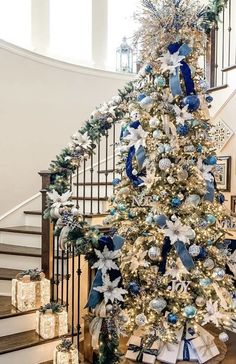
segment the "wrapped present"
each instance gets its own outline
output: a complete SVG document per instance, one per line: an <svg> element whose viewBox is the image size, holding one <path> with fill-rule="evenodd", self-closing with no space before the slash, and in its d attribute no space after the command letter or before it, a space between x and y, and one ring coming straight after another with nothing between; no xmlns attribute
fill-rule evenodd
<svg viewBox="0 0 236 364"><path fill-rule="evenodd" d="M180 344L182 337L183 333L183 329L180 329L176 336L176 342L172 343L166 342L168 343L162 343L159 354L158 353L157 359L161 362L171 364L176 364L180 348Z"/></svg>
<svg viewBox="0 0 236 364"><path fill-rule="evenodd" d="M215 345L213 336L204 330L206 334L199 336L191 341L191 343L197 354L199 363L202 364L206 362L220 354L220 353L216 345Z"/></svg>
<svg viewBox="0 0 236 364"><path fill-rule="evenodd" d="M71 340L67 339L62 339L62 341L56 348L54 352L53 359L53 364L77 364L79 363L78 356L78 351L74 345L72 344Z"/></svg>
<svg viewBox="0 0 236 364"><path fill-rule="evenodd" d="M17 275L15 279L12 280L12 305L16 307L19 311L27 311L36 309L50 301L50 280L46 279L44 273L36 269L32 269L21 272Z"/></svg>
<svg viewBox="0 0 236 364"><path fill-rule="evenodd" d="M145 348L143 345L143 341L141 337L135 336L131 336L131 337L127 344L128 348L125 357L126 359L130 359L137 362L150 364L154 364L159 351L160 346L160 342L159 341L155 341L151 347L152 348Z"/></svg>
<svg viewBox="0 0 236 364"><path fill-rule="evenodd" d="M177 359L181 361L198 361L198 357L196 352L191 343L192 340L186 339L186 338L180 341L179 351Z"/></svg>
<svg viewBox="0 0 236 364"><path fill-rule="evenodd" d="M44 339L50 339L68 334L68 316L67 312L63 306L57 303L50 303L40 308L40 310L36 311L36 330L37 334L41 336Z"/></svg>

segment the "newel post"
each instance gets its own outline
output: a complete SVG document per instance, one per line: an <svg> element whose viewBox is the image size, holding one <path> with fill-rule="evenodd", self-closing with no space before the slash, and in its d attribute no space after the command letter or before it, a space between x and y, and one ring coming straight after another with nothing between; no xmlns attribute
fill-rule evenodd
<svg viewBox="0 0 236 364"><path fill-rule="evenodd" d="M42 188L40 191L42 195L42 247L41 245L42 251L42 269L48 279L52 280L53 276L53 225L50 221L49 219L45 219L43 218L43 214L46 208L47 196L48 187L50 184L51 172L49 171L40 171L39 174L42 178Z"/></svg>

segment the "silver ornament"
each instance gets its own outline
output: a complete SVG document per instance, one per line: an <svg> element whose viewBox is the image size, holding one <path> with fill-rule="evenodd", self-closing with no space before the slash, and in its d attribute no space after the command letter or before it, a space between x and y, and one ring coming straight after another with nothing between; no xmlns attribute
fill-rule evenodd
<svg viewBox="0 0 236 364"><path fill-rule="evenodd" d="M189 254L194 257L198 256L200 253L200 246L199 246L195 244L194 244L190 246L189 249Z"/></svg>
<svg viewBox="0 0 236 364"><path fill-rule="evenodd" d="M213 269L215 265L213 260L210 258L206 259L203 264L203 265L207 270L211 270Z"/></svg>
<svg viewBox="0 0 236 364"><path fill-rule="evenodd" d="M159 164L158 164L160 169L163 170L167 170L169 167L170 169L171 163L170 159L166 158L162 158L159 162Z"/></svg>
<svg viewBox="0 0 236 364"><path fill-rule="evenodd" d="M219 334L219 340L225 343L226 342L229 340L229 337L227 333L225 332L223 332Z"/></svg>
<svg viewBox="0 0 236 364"><path fill-rule="evenodd" d="M212 273L213 278L218 281L220 281L224 279L225 274L225 270L223 268L218 267L214 268L214 269Z"/></svg>
<svg viewBox="0 0 236 364"><path fill-rule="evenodd" d="M170 184L174 184L175 182L175 178L171 176L168 176L167 178L167 182Z"/></svg>
<svg viewBox="0 0 236 364"><path fill-rule="evenodd" d="M157 298L150 301L149 306L149 307L157 312L161 312L167 305L167 303L164 299L164 298L160 297L162 298Z"/></svg>
<svg viewBox="0 0 236 364"><path fill-rule="evenodd" d="M206 302L205 298L200 296L198 296L195 301L195 302L198 307L202 307L205 306Z"/></svg>
<svg viewBox="0 0 236 364"><path fill-rule="evenodd" d="M153 138L156 139L161 138L163 134L160 130L156 129L158 130L153 131Z"/></svg>
<svg viewBox="0 0 236 364"><path fill-rule="evenodd" d="M153 246L148 250L148 257L153 261L159 260L157 259L160 257L161 251L159 247Z"/></svg>
<svg viewBox="0 0 236 364"><path fill-rule="evenodd" d="M191 228L189 229L188 230L186 234L189 239L192 240L196 237L196 235L195 231Z"/></svg>
<svg viewBox="0 0 236 364"><path fill-rule="evenodd" d="M137 315L135 319L136 324L139 326L143 326L147 323L147 319L145 315L143 314L145 313L140 313L142 314Z"/></svg>

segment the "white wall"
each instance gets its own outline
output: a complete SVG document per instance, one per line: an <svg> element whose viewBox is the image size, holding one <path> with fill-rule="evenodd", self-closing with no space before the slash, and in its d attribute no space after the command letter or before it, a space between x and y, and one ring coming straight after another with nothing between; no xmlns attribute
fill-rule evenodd
<svg viewBox="0 0 236 364"><path fill-rule="evenodd" d="M37 172L42 169L47 169L51 160L69 141L69 137L79 128L96 106L109 99L116 94L116 90L129 80L133 76L101 71L68 64L41 56L11 45L2 41L0 45L0 164L1 181L0 186L0 215L39 191L40 187L40 179Z"/></svg>

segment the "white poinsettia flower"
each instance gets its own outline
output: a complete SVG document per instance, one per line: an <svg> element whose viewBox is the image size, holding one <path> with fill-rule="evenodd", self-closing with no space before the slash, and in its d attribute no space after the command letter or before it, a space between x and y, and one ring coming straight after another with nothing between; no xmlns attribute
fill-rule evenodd
<svg viewBox="0 0 236 364"><path fill-rule="evenodd" d="M171 244L174 244L177 240L181 241L185 243L189 243L189 240L188 235L190 227L185 225L182 225L181 221L178 218L175 222L169 221L167 219L166 223L168 228L166 229L164 229L165 236L170 238L171 242Z"/></svg>
<svg viewBox="0 0 236 364"><path fill-rule="evenodd" d="M101 114L105 114L109 113L114 117L116 116L115 112L115 108L116 110L117 106L111 105L110 106L106 103L104 103L98 110Z"/></svg>
<svg viewBox="0 0 236 364"><path fill-rule="evenodd" d="M185 124L183 123L187 120L193 119L193 115L188 112L188 105L187 105L181 109L176 104L172 106L176 116L176 118L177 123Z"/></svg>
<svg viewBox="0 0 236 364"><path fill-rule="evenodd" d="M47 192L48 199L49 198L52 202L51 208L52 207L57 208L61 206L61 205L65 205L68 201L69 198L71 197L72 193L71 191L68 191L64 193L61 195L54 189L52 192Z"/></svg>
<svg viewBox="0 0 236 364"><path fill-rule="evenodd" d="M146 254L147 256L147 251L140 251L134 255L132 255L129 263L130 263L130 268L132 273L136 272L139 267L149 267L150 263L149 262L145 260Z"/></svg>
<svg viewBox="0 0 236 364"><path fill-rule="evenodd" d="M91 147L91 144L92 142L86 131L84 134L77 132L72 137L72 139L75 145L84 148L82 149L87 149Z"/></svg>
<svg viewBox="0 0 236 364"><path fill-rule="evenodd" d="M105 303L108 303L109 299L113 304L114 300L123 301L124 301L123 295L127 293L128 293L125 289L121 288L118 287L121 277L119 277L113 281L110 281L110 278L108 274L106 274L103 278L103 286L94 287L93 289L99 292L104 294L104 297Z"/></svg>
<svg viewBox="0 0 236 364"><path fill-rule="evenodd" d="M199 170L200 171L203 178L205 180L212 182L214 179L213 175L211 174L213 173L209 173L212 171L213 166L204 164L202 160L203 159L198 159L197 166Z"/></svg>
<svg viewBox="0 0 236 364"><path fill-rule="evenodd" d="M204 318L203 325L207 325L206 324L211 322L215 324L217 326L219 326L219 322L224 316L218 309L218 301L213 302L212 299L209 299L206 304L206 309L207 313L204 316Z"/></svg>
<svg viewBox="0 0 236 364"><path fill-rule="evenodd" d="M161 68L163 72L168 71L175 76L177 67L181 66L181 64L180 62L186 57L184 56L179 55L179 51L176 52L172 54L168 51L162 56L157 59L160 60L162 64L161 63Z"/></svg>
<svg viewBox="0 0 236 364"><path fill-rule="evenodd" d="M92 268L96 268L101 269L101 270L103 274L107 273L107 271L112 269L119 270L119 268L115 262L113 260L119 257L120 256L120 252L119 250L113 251L109 251L109 250L106 245L102 252L96 249L95 248L95 252L96 254L99 259L92 267Z"/></svg>
<svg viewBox="0 0 236 364"><path fill-rule="evenodd" d="M125 139L123 140L128 140L129 142L128 148L129 147L135 146L135 149L138 150L140 146L146 146L146 140L148 133L144 131L144 130L140 124L139 127L137 129L130 127L128 128L129 134L123 138Z"/></svg>
<svg viewBox="0 0 236 364"><path fill-rule="evenodd" d="M182 280L182 276L189 273L183 264L180 258L177 258L176 262L175 262L170 266L168 266L166 271L165 276L170 276L174 279L178 279L180 281Z"/></svg>

